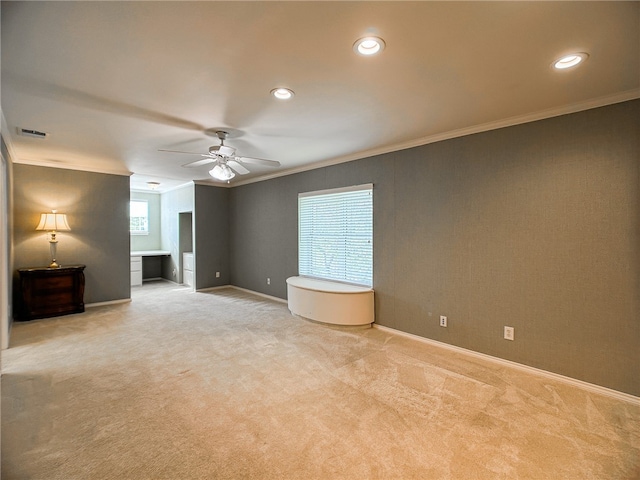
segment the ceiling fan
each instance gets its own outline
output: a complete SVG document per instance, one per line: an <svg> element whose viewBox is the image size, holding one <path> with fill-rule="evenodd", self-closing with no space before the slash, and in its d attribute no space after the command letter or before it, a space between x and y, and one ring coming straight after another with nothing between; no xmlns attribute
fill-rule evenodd
<svg viewBox="0 0 640 480"><path fill-rule="evenodd" d="M209 172L212 177L222 181L228 181L234 177L236 173L244 175L251 172L243 165L244 163L261 165L272 167L279 167L281 162L256 158L236 156L236 148L225 145L224 142L228 136L228 132L222 131L216 131L215 134L220 140L220 145L209 147L209 151L207 154L169 150L158 150L164 152L190 154L195 155L199 155L206 158L182 165L185 167L196 167L210 163L216 164Z"/></svg>

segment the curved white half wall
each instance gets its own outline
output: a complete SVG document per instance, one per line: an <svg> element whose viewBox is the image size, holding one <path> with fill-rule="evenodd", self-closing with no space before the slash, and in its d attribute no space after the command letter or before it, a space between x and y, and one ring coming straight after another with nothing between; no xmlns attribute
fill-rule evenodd
<svg viewBox="0 0 640 480"><path fill-rule="evenodd" d="M374 311L374 292L371 288L345 284L303 277L291 277L286 280L287 286L288 307L291 313L312 320L324 323L355 326L372 324L375 320Z"/></svg>

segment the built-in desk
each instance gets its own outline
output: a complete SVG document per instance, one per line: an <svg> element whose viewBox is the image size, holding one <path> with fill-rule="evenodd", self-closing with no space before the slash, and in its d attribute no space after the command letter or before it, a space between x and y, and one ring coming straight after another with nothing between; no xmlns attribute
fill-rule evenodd
<svg viewBox="0 0 640 480"><path fill-rule="evenodd" d="M144 251L131 251L131 286L138 286L142 285L143 279L143 258L154 257L161 257L170 256L170 251L162 250L148 250Z"/></svg>

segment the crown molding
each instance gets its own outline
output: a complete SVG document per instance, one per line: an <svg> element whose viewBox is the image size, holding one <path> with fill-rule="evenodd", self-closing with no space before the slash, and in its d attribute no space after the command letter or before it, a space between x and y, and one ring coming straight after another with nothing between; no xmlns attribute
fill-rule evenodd
<svg viewBox="0 0 640 480"><path fill-rule="evenodd" d="M130 176L134 173L124 169L115 169L101 168L85 165L75 165L61 164L57 162L42 160L20 159L17 154L14 147L7 122L3 112L0 108L1 124L1 129L2 137L6 144L12 164L20 164L45 167L89 172L96 173L110 174L126 176Z"/></svg>
<svg viewBox="0 0 640 480"><path fill-rule="evenodd" d="M166 193L185 188L186 187L193 186L197 183L193 181L186 181L186 182L179 185L173 186L164 190L158 192L162 194Z"/></svg>
<svg viewBox="0 0 640 480"><path fill-rule="evenodd" d="M254 183L325 167L362 159L425 145L451 139L489 131L547 119L559 116L571 114L640 98L640 88L634 89L556 108L542 110L522 115L515 116L500 120L476 125L446 132L431 135L410 141L380 148L368 150L286 170L234 183L233 187Z"/></svg>
<svg viewBox="0 0 640 480"><path fill-rule="evenodd" d="M91 165L75 165L63 164L53 161L40 160L22 159L18 160L14 159L14 164L21 164L34 166L45 167L69 170L82 171L94 173L108 174L115 175L125 176L129 177L134 173L124 169L113 169L90 166Z"/></svg>
<svg viewBox="0 0 640 480"><path fill-rule="evenodd" d="M412 148L451 139L551 118L624 102L640 98L640 88L634 89L556 108L542 110L523 115L515 116L500 120L481 124L419 138L414 140L380 148L363 151L281 171L276 173L263 175L229 184L198 181L192 183L202 185L229 188L260 182L316 169ZM2 124L2 135L8 150L12 163L92 172L127 176L131 176L133 172L122 169L114 169L98 168L86 165L65 165L54 162L19 159L16 153L9 134L4 133L9 131L4 115L0 109ZM171 189L181 188L189 182Z"/></svg>
<svg viewBox="0 0 640 480"><path fill-rule="evenodd" d="M17 157L15 152L15 148L12 143L11 136L6 132L9 132L8 123L7 125L6 119L2 110L0 106L0 117L1 122L0 129L0 134L7 148L10 158L6 160L14 164Z"/></svg>
<svg viewBox="0 0 640 480"><path fill-rule="evenodd" d="M196 180L192 182L196 185L200 185L212 187L225 188L232 188L237 184L229 184L225 182L219 182L204 180Z"/></svg>

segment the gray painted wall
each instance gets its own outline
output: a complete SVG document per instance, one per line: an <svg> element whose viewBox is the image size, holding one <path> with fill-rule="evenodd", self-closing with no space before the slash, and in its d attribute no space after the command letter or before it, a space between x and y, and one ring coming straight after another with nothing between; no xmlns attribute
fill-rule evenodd
<svg viewBox="0 0 640 480"><path fill-rule="evenodd" d="M229 284L229 248L228 203L229 189L204 185L189 184L189 185L164 193L160 197L161 227L161 248L171 252L171 258L162 260L162 277L182 284L182 251L194 251L195 273L194 288L201 289ZM191 224L183 214L182 219L183 227L191 225L192 233L181 231L181 213L192 213ZM193 250L184 246L186 239L193 239ZM216 272L221 272L220 278L215 277ZM175 269L176 275L172 275Z"/></svg>
<svg viewBox="0 0 640 480"><path fill-rule="evenodd" d="M171 251L171 257L162 261L162 277L178 283L182 283L182 260L179 242L180 237L179 228L179 214L185 212L193 212L194 208L194 184L189 185L166 192L161 195L161 249Z"/></svg>
<svg viewBox="0 0 640 480"><path fill-rule="evenodd" d="M287 297L285 279L297 273L297 194L301 192L374 182L374 287L376 291L376 322L396 329L640 396L640 226L640 100L464 137L235 188L229 192L231 284L283 298ZM515 342L502 339L504 325L515 326ZM449 316L449 328L438 327L438 315Z"/></svg>
<svg viewBox="0 0 640 480"><path fill-rule="evenodd" d="M13 319L13 248L12 244L13 218L12 204L13 162L4 139L0 134L0 253L0 330L0 349L7 349L9 344L9 335Z"/></svg>
<svg viewBox="0 0 640 480"><path fill-rule="evenodd" d="M194 212L197 289L229 283L285 299L285 278L297 274L297 193L374 182L374 287L376 291L376 321L380 324L640 396L640 268L640 101L635 101L451 140L235 188L190 185L161 195L162 249L171 250L172 258L163 264L163 277L176 281L172 269L180 273L178 213ZM68 214L72 231L60 234L58 259L63 263L87 264L86 303L129 298L128 177L17 164L13 166L14 268L49 264L49 249L44 234L34 231L40 213L56 207ZM503 325L515 326L515 342L502 340ZM436 326L439 314L449 315L449 328Z"/></svg>
<svg viewBox="0 0 640 480"><path fill-rule="evenodd" d="M148 203L149 227L148 235L131 235L131 251L157 250L161 248L161 214L160 210L161 202L160 194L156 193L149 193L130 191L130 200L146 200Z"/></svg>
<svg viewBox="0 0 640 480"><path fill-rule="evenodd" d="M128 213L129 189L129 178L125 176L104 174L19 164L13 164L13 201L14 223L13 240L14 268L46 266L50 263L49 246L45 233L35 231L41 214L56 209L61 213L66 213L71 231L58 233L57 261L61 264L85 264L85 303L96 303L130 298L129 218Z"/></svg>
<svg viewBox="0 0 640 480"><path fill-rule="evenodd" d="M195 206L193 220L195 234L194 241L195 283L195 289L201 289L229 284L229 214L228 210L229 194L229 189L225 188L195 184ZM216 272L220 272L220 278L215 277Z"/></svg>

